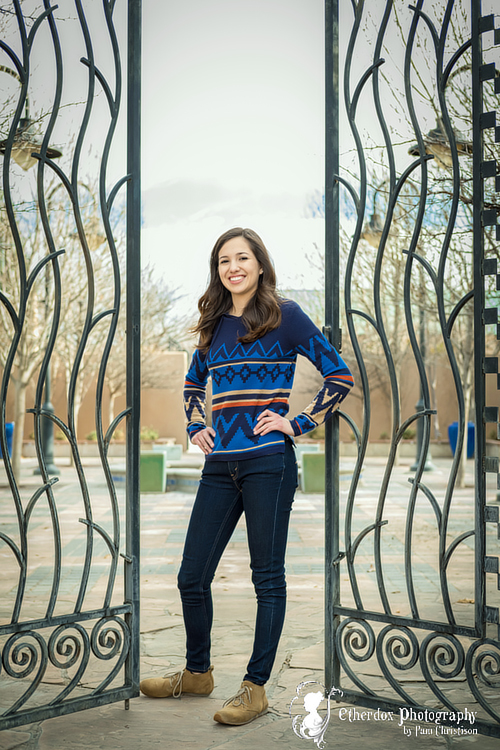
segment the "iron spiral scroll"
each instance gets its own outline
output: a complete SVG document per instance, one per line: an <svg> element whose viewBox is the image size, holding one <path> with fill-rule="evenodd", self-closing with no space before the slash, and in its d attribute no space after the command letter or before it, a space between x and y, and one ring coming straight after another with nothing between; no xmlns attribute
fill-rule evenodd
<svg viewBox="0 0 500 750"><path fill-rule="evenodd" d="M94 624L90 634L80 623L66 623L57 627L46 637L38 631L18 632L10 636L4 644L1 655L1 661L4 673L15 680L20 680L19 688L22 692L11 706L8 713L21 719L33 718L32 710L26 709L26 705L46 676L48 667L65 671L75 667L74 674L51 700L49 706L59 706L81 685L91 657L101 661L115 660L112 670L91 689L86 698L98 697L114 679L119 672L129 652L130 638L130 631L123 618L114 616L102 618ZM19 691L12 689L15 694Z"/></svg>
<svg viewBox="0 0 500 750"><path fill-rule="evenodd" d="M138 328L139 254L124 256L123 249L138 244L138 132L134 148L129 145L127 174L112 155L117 133L125 132L122 111L123 90L120 27L128 12L131 26L128 78L129 120L139 103L140 49L140 1L120 5L111 0L98 4L77 0L61 7L45 1L27 6L16 0L2 17L0 76L7 72L19 84L4 109L5 138L0 145L3 179L1 196L0 305L4 335L9 340L2 361L0 436L5 482L0 489L2 524L0 531L3 576L0 612L0 730L138 695L138 444L129 435L138 432L138 356L123 353L129 391L125 408L107 424L104 412L107 369L117 346L117 333L126 312L131 316L130 349ZM38 479L22 477L7 437L7 414L12 412L12 396L28 345L38 358L31 374L25 412L32 417ZM98 363L94 375L94 422L102 490L97 498L81 448L77 425L86 363L92 358ZM116 486L109 459L110 443L119 427L127 430L128 466L125 491ZM60 481L52 464L45 435L47 422L68 448L72 470ZM54 367L65 384L64 407L54 411L49 394ZM24 145L28 144L23 170L35 159L31 183L15 164ZM37 544L53 549L52 565L37 565ZM97 120L103 147L89 150L89 140L95 139ZM50 143L56 138L65 138L64 157ZM36 69L42 67L45 85ZM78 321L70 331L68 320Z"/></svg>
<svg viewBox="0 0 500 750"><path fill-rule="evenodd" d="M344 329L343 352L354 363L362 409L339 415L356 447L352 478L343 498L338 486L327 499L343 526L334 531L325 562L332 578L326 602L332 636L326 654L327 685L337 685L348 702L423 717L431 710L447 712L441 723L451 727L466 705L474 714L475 731L500 737L498 574L498 560L496 491L487 480L488 473L498 474L498 459L487 456L486 424L498 421L498 408L486 406L486 374L498 375L498 359L487 355L489 349L497 353L497 261L499 233L498 169L495 157L500 139L496 116L500 86L494 60L499 57L500 29L492 3L448 1L438 6L419 0L406 11L392 1L373 3L353 0L350 5L339 5L339 87L338 100L341 109L338 169L327 175L338 198L341 233L335 262L343 268L340 323ZM430 368L436 350L453 393L457 425L456 447L441 484L432 480L432 444L439 412ZM391 427L386 436L387 453L375 478L369 475L370 442L379 438L373 408L375 374L386 388ZM471 404L475 407L474 487L461 485ZM419 432L414 463L406 477L400 472L401 448L408 431ZM463 331L470 331L472 370L464 377ZM408 404L406 370L418 386L420 398L415 408ZM423 561L420 540L431 550L433 567ZM409 136L400 136L394 110L408 129ZM458 576L467 596L457 602ZM409 343L403 357L398 347L403 338ZM461 264L469 270L463 280L457 270ZM437 123L428 133L430 110ZM327 276L327 295L335 292ZM457 95L457 80L466 82ZM463 133L456 117L461 110Z"/></svg>
<svg viewBox="0 0 500 750"><path fill-rule="evenodd" d="M416 716L434 709L432 713L441 712L440 724L451 726L457 725L456 717L464 711L463 703L454 703L448 695L446 683L467 680L471 693L468 710L480 715L479 706L490 717L499 722L500 715L492 703L492 690L497 692L500 675L500 643L492 639L475 640L466 650L462 640L453 634L430 632L422 640L409 627L388 625L376 633L368 620L345 618L337 631L336 645L343 670L348 678L361 690L363 695L347 692L351 699L360 698L359 703L379 708L393 707L397 710L410 706ZM388 684L401 700L389 700L363 682L359 675L362 663L368 662L372 657L376 657L380 670ZM411 670L418 666L425 681L414 679L413 691L403 688L400 673ZM495 726L476 718L473 724L480 732L494 735Z"/></svg>

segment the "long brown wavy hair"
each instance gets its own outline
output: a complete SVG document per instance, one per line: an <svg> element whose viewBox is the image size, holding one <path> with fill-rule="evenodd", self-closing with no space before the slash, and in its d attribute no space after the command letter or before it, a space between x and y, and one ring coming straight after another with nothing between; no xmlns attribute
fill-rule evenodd
<svg viewBox="0 0 500 750"><path fill-rule="evenodd" d="M216 326L222 315L232 309L232 299L230 291L223 286L219 274L219 252L226 242L237 237L244 237L262 269L255 294L248 303L243 312L242 317L247 333L237 339L243 343L251 343L279 326L281 322L281 299L276 290L276 275L268 252L261 238L252 229L236 227L227 231L218 238L211 253L210 262L210 279L207 289L198 302L200 317L192 331L200 336L198 346L203 352L208 351Z"/></svg>

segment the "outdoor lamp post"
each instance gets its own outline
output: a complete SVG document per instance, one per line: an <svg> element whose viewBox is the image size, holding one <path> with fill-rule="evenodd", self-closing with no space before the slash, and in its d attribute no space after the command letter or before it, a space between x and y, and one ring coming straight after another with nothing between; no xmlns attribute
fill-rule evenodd
<svg viewBox="0 0 500 750"><path fill-rule="evenodd" d="M434 156L439 167L453 167L452 153L448 138L445 133L442 123L438 120L435 128L430 130L428 133L422 136L424 145L425 153ZM454 129L456 151L459 156L472 154L472 143L464 138L461 133ZM420 156L420 152L417 144L413 144L407 151L412 156Z"/></svg>
<svg viewBox="0 0 500 750"><path fill-rule="evenodd" d="M25 171L36 165L37 159L32 156L33 152L39 152L42 144L42 138L37 130L35 122L31 120L29 112L29 100L26 95L24 117L19 119L19 124L11 144L11 155L15 162ZM51 159L58 158L62 155L61 151L55 147L49 146L46 150L47 157ZM6 66L0 64L0 71L9 74L20 83L22 82L17 72ZM10 140L10 138L0 141L0 154L5 154Z"/></svg>
<svg viewBox="0 0 500 750"><path fill-rule="evenodd" d="M51 399L51 369L49 360L47 365L44 388L44 400L42 404L42 410L44 413L41 418L40 425L41 447L47 473L50 475L59 475L60 471L54 461L54 428L53 421L49 415L54 415L54 408ZM48 265L45 269L45 324L48 318L49 280L49 272ZM33 473L36 475L41 474L41 467L36 467Z"/></svg>
<svg viewBox="0 0 500 750"><path fill-rule="evenodd" d="M377 249L379 246L383 230L383 224L377 209L377 200L380 192L387 179L378 186L374 192L373 205L373 211L369 219L365 223L360 237L370 245ZM423 271L420 267L420 291L419 318L420 352L423 362L425 371L426 361L426 327L424 303L425 293ZM417 442L415 463L411 467L410 471L415 471L418 467L423 444L423 429L424 427L422 418L417 418ZM420 412L424 410L424 406L423 389L421 384L420 389L420 397L415 406L416 412ZM424 466L424 471L429 471L435 468L431 460L432 456L428 450Z"/></svg>
<svg viewBox="0 0 500 750"><path fill-rule="evenodd" d="M19 124L16 133L12 142L11 154L13 159L22 169L26 171L37 164L38 160L32 156L33 152L39 152L42 144L42 139L36 129L35 123L27 116L19 120ZM48 147L46 151L47 157L53 159L61 156L63 152L53 147ZM8 142L8 138L0 142L0 154L5 154ZM26 113L28 109L28 101L26 101Z"/></svg>
<svg viewBox="0 0 500 750"><path fill-rule="evenodd" d="M424 303L425 295L425 290L423 270L421 266L419 267L420 279L420 295L419 315L420 353L425 371L426 365L426 319ZM410 472L418 469L422 451L424 426L422 417L417 419L417 437L415 461L410 468ZM425 406L424 399L422 381L420 384L420 396L415 406L416 412L424 411ZM431 471L436 468L432 462L432 456L429 448L426 455L423 471Z"/></svg>
<svg viewBox="0 0 500 750"><path fill-rule="evenodd" d="M42 404L42 409L43 413L40 424L41 442L41 446L46 470L49 475L59 475L60 471L55 464L54 457L54 425L50 415L54 415L54 408L51 399L51 366L49 361L47 365L44 388L44 400ZM45 323L48 319L48 303L50 291L50 285L49 268L47 264L45 271ZM36 467L33 474L41 474L40 467Z"/></svg>
<svg viewBox="0 0 500 750"><path fill-rule="evenodd" d="M435 157L437 166L441 168L449 168L453 166L452 152L448 138L445 133L442 123L439 119L435 128L430 130L427 134L423 135L424 152ZM425 329L425 310L423 306L423 275L421 268L421 296L420 319L420 344L421 354L425 368L426 354ZM455 145L458 156L472 154L472 143L468 141L457 131L453 129L455 140ZM417 420L417 442L415 463L411 467L412 472L417 469L422 448L423 436L423 423L421 418ZM409 155L420 157L419 144L413 144L408 150ZM420 397L416 405L416 410L421 412L424 408L423 390L420 386ZM423 471L435 469L431 461L431 455L428 451Z"/></svg>
<svg viewBox="0 0 500 750"><path fill-rule="evenodd" d="M377 211L377 199L380 191L387 181L386 179L374 190L373 201L373 211L369 219L365 223L360 238L368 243L368 244L377 249L379 246L383 230L383 224L380 216Z"/></svg>
<svg viewBox="0 0 500 750"><path fill-rule="evenodd" d="M54 464L54 428L52 419L47 416L43 416L41 420L41 444L47 473L51 475L56 475L60 474L60 469ZM44 401L42 405L42 409L45 414L54 414L54 408L51 402L51 369L49 363L47 367L44 391ZM40 468L36 467L33 474L41 474Z"/></svg>
<svg viewBox="0 0 500 750"><path fill-rule="evenodd" d="M30 118L28 97L26 97L24 117L20 119L15 135L0 142L0 154L5 155L10 144L10 153L14 161L25 171L36 165L39 161L32 154L40 152L43 140L37 130L36 125ZM53 421L49 416L41 419L41 443L47 472L54 475L61 473L54 463L54 442ZM47 367L45 380L43 409L45 413L53 414L54 410L51 400L51 384L50 361ZM45 153L48 158L52 159L61 157L63 152L53 147L48 147ZM18 73L6 66L0 65L0 71L10 75L21 83ZM49 289L48 269L46 269L45 284L45 296L46 318L48 314L47 310ZM40 469L36 468L34 473L39 475Z"/></svg>

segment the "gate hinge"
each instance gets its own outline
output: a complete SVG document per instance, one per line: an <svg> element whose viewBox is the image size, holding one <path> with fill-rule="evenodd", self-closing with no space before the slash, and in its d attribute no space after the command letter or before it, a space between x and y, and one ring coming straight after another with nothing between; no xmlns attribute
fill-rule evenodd
<svg viewBox="0 0 500 750"><path fill-rule="evenodd" d="M340 354L342 350L342 329L338 327L337 334L337 342L333 341L332 329L330 325L325 325L322 329L323 333L327 339L336 349Z"/></svg>
<svg viewBox="0 0 500 750"><path fill-rule="evenodd" d="M484 559L484 572L489 573L498 574L499 570L499 558L495 556L486 556Z"/></svg>
<svg viewBox="0 0 500 750"><path fill-rule="evenodd" d="M345 556L346 553L341 551L337 555L332 561L331 564L332 567L338 566L341 561Z"/></svg>
<svg viewBox="0 0 500 750"><path fill-rule="evenodd" d="M483 472L488 473L499 473L499 457L483 456L482 464L482 468Z"/></svg>
<svg viewBox="0 0 500 750"><path fill-rule="evenodd" d="M497 258L485 258L483 261L483 275L493 275L497 274Z"/></svg>
<svg viewBox="0 0 500 750"><path fill-rule="evenodd" d="M499 624L499 609L494 607L485 606L483 612L484 622L487 623Z"/></svg>
<svg viewBox="0 0 500 750"><path fill-rule="evenodd" d="M484 507L484 516L485 522L494 523L499 523L499 509L498 505L488 505Z"/></svg>
<svg viewBox="0 0 500 750"><path fill-rule="evenodd" d="M483 372L486 374L498 374L498 357L485 357L483 361Z"/></svg>
<svg viewBox="0 0 500 750"><path fill-rule="evenodd" d="M480 17L479 20L479 33L482 33L495 30L494 19L494 14L489 15Z"/></svg>
<svg viewBox="0 0 500 750"><path fill-rule="evenodd" d="M491 406L484 406L484 423L499 422L499 407Z"/></svg>
<svg viewBox="0 0 500 750"><path fill-rule="evenodd" d="M482 319L483 325L497 325L499 321L498 320L498 308L494 307L495 308L487 308L483 310L482 315Z"/></svg>

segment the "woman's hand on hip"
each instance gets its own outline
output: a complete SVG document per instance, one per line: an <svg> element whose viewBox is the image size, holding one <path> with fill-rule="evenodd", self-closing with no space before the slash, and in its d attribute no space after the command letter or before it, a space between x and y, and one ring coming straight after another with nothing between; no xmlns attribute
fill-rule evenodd
<svg viewBox="0 0 500 750"><path fill-rule="evenodd" d="M291 436L294 436L294 432L289 420L266 408L257 418L257 424L253 431L255 435L259 434L264 435L272 431L279 431Z"/></svg>
<svg viewBox="0 0 500 750"><path fill-rule="evenodd" d="M198 432L191 438L191 442L199 447L206 456L211 453L213 449L214 444L215 430L211 427L206 427Z"/></svg>

